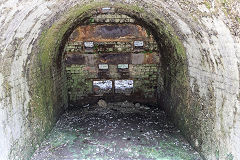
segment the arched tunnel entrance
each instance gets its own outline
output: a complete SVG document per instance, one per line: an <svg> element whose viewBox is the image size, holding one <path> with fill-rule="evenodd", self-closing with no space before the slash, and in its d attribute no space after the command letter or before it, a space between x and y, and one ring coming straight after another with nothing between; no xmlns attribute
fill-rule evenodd
<svg viewBox="0 0 240 160"><path fill-rule="evenodd" d="M201 159L199 155L181 135L179 130L172 124L180 125L186 134L189 130L183 126L184 122L177 121L179 117L188 104L188 85L187 64L185 52L181 43L170 27L163 20L151 18L135 8L116 7L99 7L83 11L75 19L65 18L47 31L40 42L41 52L34 65L40 65L37 75L42 75L35 84L38 84L33 89L38 100L38 107L34 112L41 112L42 127L50 130L63 108L68 110L60 119L46 140L35 154L32 159L60 158L75 159L153 159ZM167 118L162 109L166 111L171 118ZM45 152L49 146L51 151Z"/></svg>
<svg viewBox="0 0 240 160"><path fill-rule="evenodd" d="M0 160L51 159L94 159L198 159L200 153L203 159L212 160L231 160L240 159L240 96L239 92L240 66L240 44L239 1L196 1L130 0L37 0L33 1L3 0L0 4L1 11L0 20L0 153Z"/></svg>

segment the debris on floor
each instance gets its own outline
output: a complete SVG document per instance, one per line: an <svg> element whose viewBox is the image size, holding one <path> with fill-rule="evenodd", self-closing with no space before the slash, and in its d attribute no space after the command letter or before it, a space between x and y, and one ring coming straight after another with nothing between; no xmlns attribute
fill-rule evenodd
<svg viewBox="0 0 240 160"><path fill-rule="evenodd" d="M164 160L201 160L200 156L181 135L181 133L167 118L164 112L156 107L148 106L137 103L136 104L126 101L125 102L107 103L103 100L101 102L95 105L87 105L83 107L79 107L75 110L68 111L62 115L56 125L46 139L33 155L31 160Z"/></svg>
<svg viewBox="0 0 240 160"><path fill-rule="evenodd" d="M98 106L101 107L107 107L107 105L106 101L102 100L99 100L98 102Z"/></svg>

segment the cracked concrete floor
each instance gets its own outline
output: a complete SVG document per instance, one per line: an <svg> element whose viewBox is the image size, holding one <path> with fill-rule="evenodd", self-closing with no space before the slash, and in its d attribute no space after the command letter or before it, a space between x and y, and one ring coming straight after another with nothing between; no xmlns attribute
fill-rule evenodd
<svg viewBox="0 0 240 160"><path fill-rule="evenodd" d="M107 107L100 107L97 105L89 105L70 110L62 115L54 128L34 154L31 160L201 160L200 156L181 135L180 131L168 120L164 112L153 106L149 107L138 104L140 103L134 104L126 101L126 102L109 103Z"/></svg>

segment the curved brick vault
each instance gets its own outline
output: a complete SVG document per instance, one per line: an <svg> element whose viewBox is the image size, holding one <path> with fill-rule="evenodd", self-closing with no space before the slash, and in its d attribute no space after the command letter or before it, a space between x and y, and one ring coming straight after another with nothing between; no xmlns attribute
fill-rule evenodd
<svg viewBox="0 0 240 160"><path fill-rule="evenodd" d="M240 121L239 86L240 26L240 4L238 0L221 2L215 1L179 1L143 0L107 1L101 0L91 1L83 0L79 1L71 0L66 1L60 0L36 0L31 1L3 0L0 4L1 13L0 20L0 99L0 159L25 159L31 156L36 147L52 127L61 113L67 108L68 100L66 86L61 84L65 79L65 74L62 70L63 51L65 43L74 29L84 21L102 12L102 8L114 8L116 12L128 15L140 23L153 34L159 48L162 58L163 87L159 89L159 96L161 104L175 123L183 132L192 145L207 159L225 159L229 158L240 159Z"/></svg>

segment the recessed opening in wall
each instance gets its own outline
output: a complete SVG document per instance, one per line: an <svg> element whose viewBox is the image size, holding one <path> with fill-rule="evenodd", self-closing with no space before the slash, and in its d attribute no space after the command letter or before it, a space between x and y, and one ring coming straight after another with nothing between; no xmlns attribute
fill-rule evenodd
<svg viewBox="0 0 240 160"><path fill-rule="evenodd" d="M95 95L102 96L105 94L113 93L112 92L112 90L113 84L111 80L100 80L98 81L93 81L93 91Z"/></svg>
<svg viewBox="0 0 240 160"><path fill-rule="evenodd" d="M114 88L115 93L120 94L130 95L133 91L133 87L134 83L133 80L115 80L114 82L115 90Z"/></svg>
<svg viewBox="0 0 240 160"><path fill-rule="evenodd" d="M142 41L134 41L134 49L137 50L144 50L144 42Z"/></svg>
<svg viewBox="0 0 240 160"><path fill-rule="evenodd" d="M129 65L127 64L118 64L118 69L128 69L129 67Z"/></svg>
<svg viewBox="0 0 240 160"><path fill-rule="evenodd" d="M99 64L98 66L99 70L104 70L105 71L109 69L109 68L108 64Z"/></svg>
<svg viewBox="0 0 240 160"><path fill-rule="evenodd" d="M85 52L93 52L94 42L84 42L84 46Z"/></svg>

